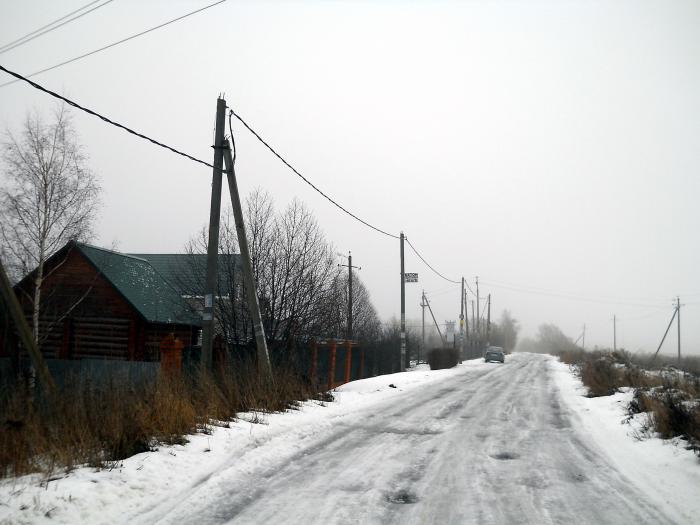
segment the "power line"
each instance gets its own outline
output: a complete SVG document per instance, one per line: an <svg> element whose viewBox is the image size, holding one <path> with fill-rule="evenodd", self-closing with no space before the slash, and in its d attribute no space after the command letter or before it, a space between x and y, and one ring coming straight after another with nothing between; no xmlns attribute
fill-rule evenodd
<svg viewBox="0 0 700 525"><path fill-rule="evenodd" d="M112 2L114 0L106 0L105 2L61 23L52 27L49 27L80 11L98 2L94 1L69 14L22 37L10 43L5 45L0 48L0 55L27 43L41 36L57 29L94 11Z"/></svg>
<svg viewBox="0 0 700 525"><path fill-rule="evenodd" d="M521 286L511 286L489 281L482 281L485 283L493 287L511 290L513 291L538 295L557 297L585 302L591 302L605 304L613 304L628 306L652 308L656 307L661 308L663 307L652 304L635 303L608 299L579 296L576 295L560 292L540 290Z"/></svg>
<svg viewBox="0 0 700 525"><path fill-rule="evenodd" d="M441 295L450 292L454 292L454 287L450 286L451 287L447 287L433 290L428 290L424 291L424 293L432 296Z"/></svg>
<svg viewBox="0 0 700 525"><path fill-rule="evenodd" d="M133 130L79 104L42 86L15 72L11 71L0 65L0 70L5 72L16 78L25 82L31 86L66 103L71 106L96 117L107 123L119 128L133 135L148 141L156 145L193 161L211 168L215 168L213 165L174 148Z"/></svg>
<svg viewBox="0 0 700 525"><path fill-rule="evenodd" d="M399 239L399 236L387 232L379 228L360 218L341 205L325 193L297 170L276 151L231 108L229 108L230 114L236 117L243 125L249 131L270 151L284 164L294 173L321 195L335 206L348 215L368 227L391 238ZM232 129L229 131L232 133Z"/></svg>
<svg viewBox="0 0 700 525"><path fill-rule="evenodd" d="M54 65L32 73L26 76L29 78L52 70L87 57L108 49L156 30L183 19L227 1L225 0L220 0L213 3L153 27L102 47ZM0 84L0 88L10 85L18 81L16 79L5 83Z"/></svg>
<svg viewBox="0 0 700 525"><path fill-rule="evenodd" d="M469 283L465 278L465 284L469 291L475 296L476 294L473 290L469 284Z"/></svg>
<svg viewBox="0 0 700 525"><path fill-rule="evenodd" d="M95 0L83 6L43 26L4 45L0 46L0 50L2 50L49 27L56 23L57 23L86 8L94 4L99 2L101 0Z"/></svg>
<svg viewBox="0 0 700 525"><path fill-rule="evenodd" d="M214 169L213 165L174 148L133 130L106 117L46 88L23 76L0 65L1 70L43 92L65 102L69 105L98 118L129 133L195 162ZM229 114L234 116L264 145L282 162L312 188L341 210L356 220L380 233L390 237L398 239L399 237L378 228L358 217L331 198L300 173L279 154L231 108ZM410 241L406 239L409 245L418 256L428 267L445 280L458 284L461 282L448 279L434 269L417 251ZM233 137L233 132L230 117L229 124L231 136Z"/></svg>
<svg viewBox="0 0 700 525"><path fill-rule="evenodd" d="M449 282L456 284L461 284L461 280L459 281L453 280L446 277L435 269L434 267L429 264L426 260L416 249L407 237L406 241L413 251L421 260L421 261L437 275L443 279Z"/></svg>
<svg viewBox="0 0 700 525"><path fill-rule="evenodd" d="M662 310L660 308L652 312L642 315L633 317L629 317L617 318L617 323L623 323L631 321L635 321L647 319L652 317L656 317L663 313L664 314L666 313L666 309Z"/></svg>

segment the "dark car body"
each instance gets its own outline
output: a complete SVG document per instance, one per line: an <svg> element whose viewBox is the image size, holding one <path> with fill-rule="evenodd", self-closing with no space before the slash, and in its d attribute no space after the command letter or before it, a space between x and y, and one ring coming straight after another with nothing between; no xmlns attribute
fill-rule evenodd
<svg viewBox="0 0 700 525"><path fill-rule="evenodd" d="M491 346L487 348L484 354L484 358L485 362L493 361L497 361L503 363L504 363L505 359L505 353L501 347Z"/></svg>

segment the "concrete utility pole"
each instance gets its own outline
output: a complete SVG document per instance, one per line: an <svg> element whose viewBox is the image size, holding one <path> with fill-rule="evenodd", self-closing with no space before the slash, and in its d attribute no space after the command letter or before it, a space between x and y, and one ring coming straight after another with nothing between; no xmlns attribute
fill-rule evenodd
<svg viewBox="0 0 700 525"><path fill-rule="evenodd" d="M446 338L444 337L443 336L435 317L432 311L432 309L428 300L426 296L424 294L424 299L432 318L441 340L443 346L444 348L447 344Z"/></svg>
<svg viewBox="0 0 700 525"><path fill-rule="evenodd" d="M220 210L224 151L226 147L224 142L226 103L224 99L220 97L217 102L215 138L213 147L214 153L210 215L208 238L206 276L204 294L204 308L202 316L203 325L202 336L201 364L205 369L210 369L212 365L212 349L214 333L214 324L215 302L218 270L217 272L218 254Z"/></svg>
<svg viewBox="0 0 700 525"><path fill-rule="evenodd" d="M471 304L472 320L472 328L474 336L474 339L476 340L478 339L478 335L476 331L475 316L475 302L472 298Z"/></svg>
<svg viewBox="0 0 700 525"><path fill-rule="evenodd" d="M421 352L425 357L425 306L426 308L425 299L425 293L423 289L421 298L422 318L422 330L421 334L422 338L421 347ZM420 364L420 355L418 360Z"/></svg>
<svg viewBox="0 0 700 525"><path fill-rule="evenodd" d="M400 234L400 260L401 282L401 311L400 327L401 331L400 338L401 336L400 349L400 364L399 371L405 370L406 366L406 342L405 319L405 279L404 256L404 241L405 237L403 231Z"/></svg>
<svg viewBox="0 0 700 525"><path fill-rule="evenodd" d="M353 266L352 263L352 257L351 252L348 252L348 264L346 265L339 264L338 267L347 267L349 272L348 279L348 297L347 328L346 339L352 340L353 336L353 290L352 286L353 282L353 276L352 269L355 268L361 271L361 267Z"/></svg>
<svg viewBox="0 0 700 525"><path fill-rule="evenodd" d="M464 315L464 302L465 284L465 280L462 276L461 283L460 306L460 318L459 316L460 324L460 361L461 363L464 353L464 342L465 338L464 333L464 326L465 322Z"/></svg>
<svg viewBox="0 0 700 525"><path fill-rule="evenodd" d="M679 312L679 307L678 303L674 306L673 313L671 318L664 334L659 345L650 362L653 363L657 356L664 342L676 316ZM680 334L680 327L679 329L679 336ZM680 336L679 339L680 341Z"/></svg>
<svg viewBox="0 0 700 525"><path fill-rule="evenodd" d="M243 276L249 311L253 325L256 342L258 369L264 373L272 381L272 372L266 340L252 267L252 262L246 234L241 203L236 180L234 163L228 141L225 141L225 158L228 182L242 264Z"/></svg>
<svg viewBox="0 0 700 525"><path fill-rule="evenodd" d="M677 334L678 356L678 367L681 368L681 336L680 313L680 299L677 295L676 305L677 319Z"/></svg>
<svg viewBox="0 0 700 525"><path fill-rule="evenodd" d="M613 318L614 334L614 351L616 351L616 318L615 314Z"/></svg>
<svg viewBox="0 0 700 525"><path fill-rule="evenodd" d="M476 297L477 295L476 302L476 328L477 338L480 342L480 303L479 286L478 275L476 278Z"/></svg>
<svg viewBox="0 0 700 525"><path fill-rule="evenodd" d="M487 344L490 344L490 335L491 313L491 294L488 294L487 309L488 307L487 314L487 327L486 331L487 337Z"/></svg>
<svg viewBox="0 0 700 525"><path fill-rule="evenodd" d="M468 321L469 317L468 310L468 306L467 291L463 289L463 299L462 297L464 312L465 310L465 336L467 340L468 340L470 336L469 331L469 325Z"/></svg>

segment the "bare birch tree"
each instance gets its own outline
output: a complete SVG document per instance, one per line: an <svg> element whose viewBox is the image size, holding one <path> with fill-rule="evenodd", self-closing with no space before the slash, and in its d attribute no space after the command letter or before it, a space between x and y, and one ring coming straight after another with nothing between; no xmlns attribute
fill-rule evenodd
<svg viewBox="0 0 700 525"><path fill-rule="evenodd" d="M44 277L44 264L49 256L70 240L86 241L90 237L99 202L100 189L96 176L87 165L87 158L79 142L67 109L62 105L55 110L52 120L47 121L36 112L28 114L19 136L7 131L2 153L4 175L0 192L0 238L3 244L2 249L16 278L35 269L32 298L32 323L35 340L39 341L39 317L41 309L41 290Z"/></svg>

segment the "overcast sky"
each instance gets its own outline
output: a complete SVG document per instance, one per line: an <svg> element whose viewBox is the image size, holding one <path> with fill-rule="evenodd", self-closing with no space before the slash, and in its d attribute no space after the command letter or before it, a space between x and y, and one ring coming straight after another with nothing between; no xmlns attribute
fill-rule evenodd
<svg viewBox="0 0 700 525"><path fill-rule="evenodd" d="M575 340L586 323L586 345L612 345L612 315L618 316L618 346L654 351L672 314L672 298L681 295L684 352L700 354L700 247L696 230L700 224L700 1L623 1L301 2L229 1L137 39L34 78L38 82L135 129L209 161L218 93L302 173L363 219L395 234L402 230L432 265L451 279L480 277L482 293L492 293L496 318L505 307L522 323L524 336L535 333L540 322L554 322ZM157 148L77 111L74 122L105 190L95 243L129 252L181 252L186 241L208 221L211 170ZM244 196L257 186L269 191L280 209L296 196L311 208L339 252L351 251L380 314L385 320L399 314L399 243L352 221L305 185L237 124L239 186ZM25 75L149 28L214 1L152 1L116 0L78 20L0 56L1 64ZM84 0L0 2L0 46L88 3ZM428 292L440 321L459 317L459 288L435 276L407 248L406 271L419 272L420 283L407 285L407 317L419 320L421 288ZM21 82L0 89L0 126L17 131L27 110L51 111L54 101ZM675 329L663 352L675 353Z"/></svg>

